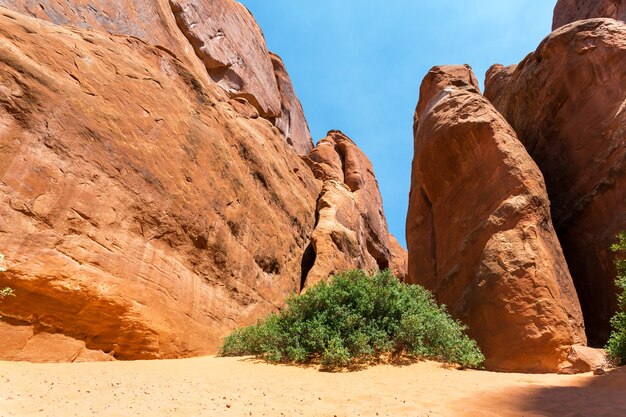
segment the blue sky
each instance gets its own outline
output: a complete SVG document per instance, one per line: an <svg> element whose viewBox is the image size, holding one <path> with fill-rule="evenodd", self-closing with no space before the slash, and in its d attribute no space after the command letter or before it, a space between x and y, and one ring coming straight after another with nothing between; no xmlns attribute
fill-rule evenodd
<svg viewBox="0 0 626 417"><path fill-rule="evenodd" d="M328 130L339 129L352 138L372 161L383 197L385 211L391 232L405 245L405 225L413 150L412 121L421 81L431 66L447 64L471 64L482 85L486 70L494 63L509 64L517 63L536 48L541 40L550 33L554 1L522 0L390 0L382 1L360 0L240 0L254 15L264 32L269 49L283 58L305 111L315 142L324 137Z"/></svg>

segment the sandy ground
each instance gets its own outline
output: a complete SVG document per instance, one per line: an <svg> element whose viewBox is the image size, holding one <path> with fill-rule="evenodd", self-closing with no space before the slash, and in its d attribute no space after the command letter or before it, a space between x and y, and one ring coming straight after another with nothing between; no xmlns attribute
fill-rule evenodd
<svg viewBox="0 0 626 417"><path fill-rule="evenodd" d="M426 362L404 367L380 366L357 372L333 374L307 368L268 365L251 359L206 357L186 360L63 364L40 364L0 362L0 416L102 416L107 417L130 416L352 416L499 416L552 416L565 417L626 416L626 369L619 369L603 376L584 375L572 376L508 374L447 369L436 363Z"/></svg>

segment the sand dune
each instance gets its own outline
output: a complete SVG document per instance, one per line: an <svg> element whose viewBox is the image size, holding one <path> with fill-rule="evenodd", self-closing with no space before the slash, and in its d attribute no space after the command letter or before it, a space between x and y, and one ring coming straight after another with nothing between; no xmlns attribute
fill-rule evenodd
<svg viewBox="0 0 626 417"><path fill-rule="evenodd" d="M626 371L619 369L604 376L582 375L574 376L507 374L447 369L436 363L426 362L404 367L380 366L357 372L330 374L315 369L268 365L251 359L207 357L183 360L61 364L39 364L0 362L0 416L103 416L107 417L138 416L416 416L424 417L445 416L546 416L550 417L599 416L626 416Z"/></svg>

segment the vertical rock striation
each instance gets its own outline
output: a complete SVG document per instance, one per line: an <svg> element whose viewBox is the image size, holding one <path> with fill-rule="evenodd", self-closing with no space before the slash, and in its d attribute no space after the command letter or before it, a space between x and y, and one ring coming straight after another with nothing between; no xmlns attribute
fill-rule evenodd
<svg viewBox="0 0 626 417"><path fill-rule="evenodd" d="M282 60L278 55L271 53L270 54L281 98L281 111L279 116L274 123L284 136L288 144L300 155L305 156L313 149L313 144L308 124L306 120L302 106L295 92L288 73Z"/></svg>
<svg viewBox="0 0 626 417"><path fill-rule="evenodd" d="M546 38L536 50L516 66L507 68L497 65L491 68L487 75L485 95L509 122L544 175L552 207L552 218L580 298L590 344L604 345L609 335L609 320L616 308L615 271L610 247L618 231L626 228L626 97L626 24L610 19L592 19L577 22L558 29Z"/></svg>
<svg viewBox="0 0 626 417"><path fill-rule="evenodd" d="M301 265L315 222L315 203L321 189L307 166L285 143L278 130L246 103L229 98L213 84L204 85L181 61L165 51L134 38L62 27L0 8L0 217L0 251L6 255L8 271L0 275L0 285L14 288L18 296L0 303L0 340L15 342L0 349L1 359L60 360L89 356L82 350L107 352L122 360L181 357L215 352L221 337L235 327L252 323L259 317L282 306L288 296L300 290ZM55 339L56 355L51 358L46 341Z"/></svg>
<svg viewBox="0 0 626 417"><path fill-rule="evenodd" d="M305 159L311 168L316 178L323 181L322 191L317 202L317 221L312 237L312 249L315 253L315 260L303 286L310 286L338 272L348 269L358 268L370 271L390 268L398 278L404 279L406 272L406 252L389 233L383 209L381 196L371 163L351 139L338 131L330 131L327 137L321 140Z"/></svg>
<svg viewBox="0 0 626 417"><path fill-rule="evenodd" d="M557 371L567 365L566 358L572 344L585 343L582 317L572 281L550 218L550 205L541 173L507 122L479 92L478 84L470 68L466 66L434 67L423 81L415 117L415 145L407 228L407 240L409 252L409 282L423 285L434 292L439 302L446 304L452 315L469 325L469 331L484 352L488 369L509 371L542 372Z"/></svg>

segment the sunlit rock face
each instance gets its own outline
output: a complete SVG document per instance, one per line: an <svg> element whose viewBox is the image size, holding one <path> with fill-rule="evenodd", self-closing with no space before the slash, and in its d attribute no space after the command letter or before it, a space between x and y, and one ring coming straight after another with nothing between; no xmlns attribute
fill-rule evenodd
<svg viewBox="0 0 626 417"><path fill-rule="evenodd" d="M480 93L476 79L468 66L433 67L424 79L415 116L415 144L407 227L407 239L409 254L409 282L420 284L433 291L438 301L447 305L451 313L469 326L469 334L476 339L486 357L485 367L494 370L532 372L554 372L564 367L572 344L586 343L582 316L572 281L551 221L550 204L542 175L508 123Z"/></svg>
<svg viewBox="0 0 626 417"><path fill-rule="evenodd" d="M319 142L306 159L316 177L323 181L322 191L317 202L317 217L316 226L312 236L311 250L316 254L304 285L310 286L338 272L356 268L368 271L391 269L398 278L404 279L406 275L407 253L389 232L384 214L381 196L371 163L365 155L352 140L339 131L330 131L327 136Z"/></svg>
<svg viewBox="0 0 626 417"><path fill-rule="evenodd" d="M610 19L592 19L573 23L556 30L545 39L538 48L518 65L511 67L493 66L487 74L485 95L514 128L519 138L543 173L550 198L554 224L578 292L586 323L587 334L592 345L604 346L610 330L609 320L616 310L615 268L610 247L619 231L626 229L626 141L626 80L625 76L626 50L626 24Z"/></svg>
<svg viewBox="0 0 626 417"><path fill-rule="evenodd" d="M297 97L291 82L289 75L281 58L277 54L270 53L281 97L281 109L280 116L275 119L275 125L285 137L286 142L291 145L298 154L303 155L307 155L313 148L313 144L309 128L301 103Z"/></svg>
<svg viewBox="0 0 626 417"><path fill-rule="evenodd" d="M375 178L369 161L350 139L341 140L350 167L341 180L342 187L354 186L347 203L335 208L336 219L356 224L357 247L343 245L314 252L328 200L326 179L318 178L307 157L313 146L304 114L280 57L268 52L261 32L248 11L236 1L38 2L0 0L0 20L0 210L4 222L0 232L0 251L6 255L8 272L0 274L0 285L13 287L17 295L0 303L0 360L65 361L170 358L216 353L223 336L284 306L285 300L308 285L353 266L375 270L390 266L401 279L406 272L406 251L389 235ZM349 262L323 272L319 263L350 258L352 249L363 254L364 262Z"/></svg>
<svg viewBox="0 0 626 417"><path fill-rule="evenodd" d="M241 3L231 0L200 1L196 0L105 0L92 1L74 0L0 0L0 5L24 14L47 20L59 25L68 25L120 35L133 36L167 51L179 58L201 81L211 80L227 92L230 97L244 99L254 106L261 116L275 123L298 152L305 155L312 147L308 126L288 76L279 58L268 51L263 34L250 12Z"/></svg>
<svg viewBox="0 0 626 417"><path fill-rule="evenodd" d="M283 305L285 298L301 289L301 262L315 224L316 200L321 188L308 167L284 141L284 137L247 102L231 98L212 82L204 83L180 60L167 51L134 38L54 25L3 9L0 14L0 122L0 210L3 220L0 248L6 256L8 271L0 276L1 284L14 288L17 295L0 304L2 342L25 340L0 350L2 359L55 359L42 353L48 348L44 337L39 345L24 334L45 332L64 336L56 341L57 359L66 360L83 350L108 352L121 359L181 357L215 352L222 336L235 327L249 323Z"/></svg>

